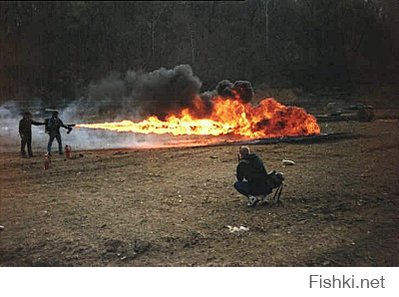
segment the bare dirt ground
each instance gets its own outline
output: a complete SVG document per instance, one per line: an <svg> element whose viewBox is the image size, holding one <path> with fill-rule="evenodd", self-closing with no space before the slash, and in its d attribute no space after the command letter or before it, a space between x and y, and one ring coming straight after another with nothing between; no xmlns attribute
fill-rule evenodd
<svg viewBox="0 0 399 297"><path fill-rule="evenodd" d="M21 159L17 153L1 153L0 181L1 185L0 222L5 228L0 234L0 266L399 266L399 216L397 208L399 204L399 121L392 118L369 123L347 122L322 124L322 131L351 132L358 134L358 138L311 144L283 144L251 146L252 150L262 157L268 169L282 171L286 178L286 186L282 195L284 206L260 206L247 209L245 199L234 190L237 146L139 150L125 149L73 152L84 157L64 161L63 157L55 156L50 170L43 170L43 157ZM230 233L226 225L248 227L249 231L240 234ZM283 168L282 159L293 159L297 165Z"/></svg>

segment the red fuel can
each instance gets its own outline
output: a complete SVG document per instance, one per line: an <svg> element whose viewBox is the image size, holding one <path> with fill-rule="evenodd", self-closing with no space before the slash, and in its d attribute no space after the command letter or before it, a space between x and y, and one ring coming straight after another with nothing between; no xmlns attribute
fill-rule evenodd
<svg viewBox="0 0 399 297"><path fill-rule="evenodd" d="M44 166L44 170L48 170L50 167L51 162L51 158L47 153L45 156Z"/></svg>
<svg viewBox="0 0 399 297"><path fill-rule="evenodd" d="M65 147L65 154L66 158L71 158L71 146L67 145Z"/></svg>

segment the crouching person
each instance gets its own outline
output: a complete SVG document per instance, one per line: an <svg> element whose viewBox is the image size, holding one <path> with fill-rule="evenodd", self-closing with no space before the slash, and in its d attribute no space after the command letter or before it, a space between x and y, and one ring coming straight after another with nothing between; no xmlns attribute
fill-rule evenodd
<svg viewBox="0 0 399 297"><path fill-rule="evenodd" d="M272 191L271 187L267 184L267 179L268 175L265 167L262 160L255 154L250 152L249 147L245 146L242 146L239 151L239 163L237 167L237 180L234 185L235 189L240 193L248 198L247 206L251 207L255 205L259 202L267 202L267 195L271 193Z"/></svg>

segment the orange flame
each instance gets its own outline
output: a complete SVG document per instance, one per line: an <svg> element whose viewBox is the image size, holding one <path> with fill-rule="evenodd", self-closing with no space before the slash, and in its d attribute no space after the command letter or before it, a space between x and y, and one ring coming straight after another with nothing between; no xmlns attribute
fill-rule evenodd
<svg viewBox="0 0 399 297"><path fill-rule="evenodd" d="M186 108L175 114L168 115L165 120L161 120L156 116L151 116L144 120L139 122L133 122L128 120L124 120L119 122L111 122L87 124L80 124L76 127L95 129L101 129L122 132L147 133L164 134L169 133L173 135L205 135L214 136L231 134L241 139L271 138L275 137L313 135L320 133L320 129L314 116L307 114L304 109L296 107L288 107L281 104L271 98L263 99L256 107L249 103L242 103L240 100L228 99L217 97L212 101L212 109L208 113L204 102L199 97L194 100L192 108Z"/></svg>

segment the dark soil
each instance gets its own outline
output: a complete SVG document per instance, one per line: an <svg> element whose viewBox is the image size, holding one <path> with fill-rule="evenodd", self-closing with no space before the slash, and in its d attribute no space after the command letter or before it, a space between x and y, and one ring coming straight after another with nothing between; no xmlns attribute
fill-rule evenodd
<svg viewBox="0 0 399 297"><path fill-rule="evenodd" d="M44 171L42 157L23 159L16 153L1 153L0 181L1 185L0 222L5 228L0 233L0 266L399 266L398 246L399 242L399 174L399 122L395 118L367 123L350 122L322 123L323 132L352 132L361 136L357 138L310 144L280 144L251 146L252 150L263 158L268 170L274 169L285 173L286 183L282 196L283 204L246 208L246 199L234 190L237 146L140 150L126 149L73 152L77 158L66 160L61 156L54 156L50 170ZM249 231L231 234L226 225L248 227ZM293 159L296 165L284 167L281 159Z"/></svg>

